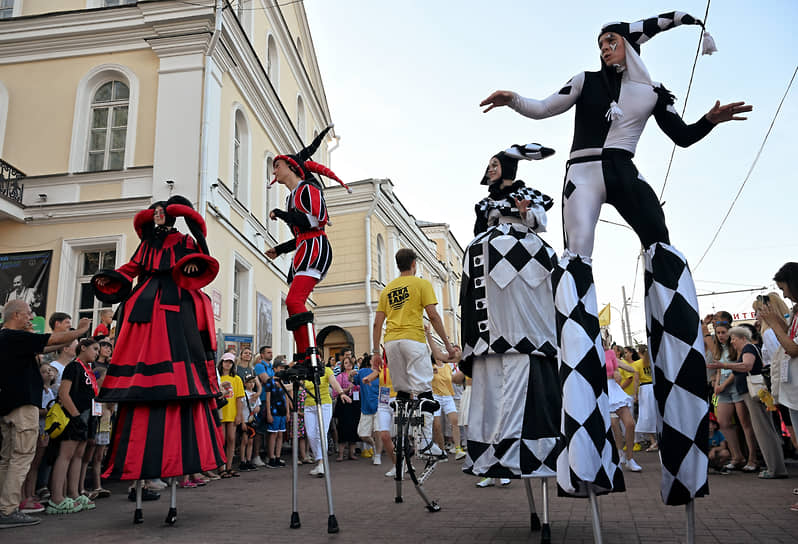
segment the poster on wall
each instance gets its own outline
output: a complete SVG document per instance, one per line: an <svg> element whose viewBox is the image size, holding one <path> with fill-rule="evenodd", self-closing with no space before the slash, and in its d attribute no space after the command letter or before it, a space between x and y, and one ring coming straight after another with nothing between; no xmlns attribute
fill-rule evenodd
<svg viewBox="0 0 798 544"><path fill-rule="evenodd" d="M23 300L28 302L35 316L33 322L34 330L41 333L45 332L45 322L47 314L47 295L50 267L52 260L52 250L46 251L0 254L0 303L4 307L6 303L12 300Z"/></svg>
<svg viewBox="0 0 798 544"><path fill-rule="evenodd" d="M267 345L272 346L272 302L262 294L256 292L257 310L257 337L258 343L257 348Z"/></svg>

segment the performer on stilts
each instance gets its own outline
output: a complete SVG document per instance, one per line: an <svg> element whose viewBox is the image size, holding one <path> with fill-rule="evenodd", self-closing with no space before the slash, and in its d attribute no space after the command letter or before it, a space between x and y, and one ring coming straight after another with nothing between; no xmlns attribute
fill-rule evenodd
<svg viewBox="0 0 798 544"><path fill-rule="evenodd" d="M505 105L530 118L541 119L560 114L576 105L574 138L563 187L563 217L566 248L555 273L555 302L561 362L560 374L563 396L562 430L567 444L558 461L558 483L564 494L588 496L624 489L618 454L610 433L606 380L591 262L595 228L603 202L612 204L638 235L645 249L645 295L649 352L655 367L655 394L658 402L660 450L662 465L662 497L666 504L685 504L707 492L707 455L708 431L703 344L695 288L685 258L671 246L662 208L655 194L632 162L637 143L648 118L653 116L662 130L679 146L689 146L703 138L720 122L746 119L737 115L753 108L741 102L715 106L693 125L686 125L673 107L674 97L663 85L652 81L639 55L640 45L659 32L683 24L704 25L701 21L679 11L632 23L605 24L598 37L602 63L601 71L578 73L556 93L543 100L528 99L508 91L496 91L481 103L489 109ZM704 32L704 53L711 53L715 46Z"/></svg>
<svg viewBox="0 0 798 544"><path fill-rule="evenodd" d="M334 179L351 193L351 189L338 178L329 168L310 160L332 125L323 130L310 144L295 155L277 155L273 161L274 179L270 185L276 182L287 187L290 193L287 199L286 210L274 208L268 216L273 220L281 219L290 227L294 238L267 250L266 254L271 260L285 253L295 252L288 277L289 289L286 299L286 306L290 317L307 311L306 302L316 284L324 278L332 262L332 249L324 229L329 219L323 193L323 186L312 174L316 173ZM293 331L296 347L296 354L304 360L309 346L307 333L303 328Z"/></svg>
<svg viewBox="0 0 798 544"><path fill-rule="evenodd" d="M554 204L550 197L516 179L518 160L544 159L555 152L536 143L523 146L514 146L491 157L481 184L488 186L488 196L476 204L475 238L465 250L460 296L463 352L460 368L472 381L466 459L462 470L467 473L487 478L546 478L555 476L557 458L563 447L560 429L561 395L557 369L557 346L551 275L557 264L556 252L537 234L546 230L546 212ZM538 530L530 486L526 480L534 528ZM549 530L544 490L545 531Z"/></svg>
<svg viewBox="0 0 798 544"><path fill-rule="evenodd" d="M134 227L141 241L130 262L115 270L100 270L92 279L96 297L106 303L121 303L117 310L117 337L114 355L98 398L99 402L118 403L117 421L113 433L105 478L137 481L137 506L134 522L141 522L141 479L172 478L172 502L166 521L171 524L176 520L176 479L181 476L215 469L225 462L216 401L219 390L215 366L216 337L211 301L200 289L211 282L218 272L219 264L209 253L205 239L206 229L204 220L183 196L174 196L168 200L155 203L135 216ZM174 226L177 217L183 217L192 235L180 233ZM133 280L137 277L139 283L132 289Z"/></svg>

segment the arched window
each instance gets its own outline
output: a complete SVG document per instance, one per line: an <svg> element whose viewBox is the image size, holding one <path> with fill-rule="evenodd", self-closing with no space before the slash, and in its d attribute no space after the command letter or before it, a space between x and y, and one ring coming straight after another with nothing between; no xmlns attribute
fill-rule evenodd
<svg viewBox="0 0 798 544"><path fill-rule="evenodd" d="M304 142L306 129L305 124L305 111L304 102L301 96L297 96L297 121L296 128L301 140Z"/></svg>
<svg viewBox="0 0 798 544"><path fill-rule="evenodd" d="M279 92L279 61L277 48L275 40L272 35L268 35L267 40L267 56L266 54L267 64L266 69L268 78L275 90Z"/></svg>
<svg viewBox="0 0 798 544"><path fill-rule="evenodd" d="M102 84L96 91L92 100L87 166L87 171L115 170L124 168L124 164L128 119L129 88L125 83L115 80Z"/></svg>
<svg viewBox="0 0 798 544"><path fill-rule="evenodd" d="M240 107L236 107L233 119L231 150L231 189L235 198L245 206L248 202L249 175L250 153L250 137L248 124L244 112Z"/></svg>
<svg viewBox="0 0 798 544"><path fill-rule="evenodd" d="M129 168L134 166L139 85L138 78L134 72L125 66L118 64L103 64L95 67L85 74L78 84L71 139L68 172L72 173L110 169Z"/></svg>
<svg viewBox="0 0 798 544"><path fill-rule="evenodd" d="M385 273L384 269L385 251L385 245L381 234L377 234L377 278L380 283L385 284Z"/></svg>

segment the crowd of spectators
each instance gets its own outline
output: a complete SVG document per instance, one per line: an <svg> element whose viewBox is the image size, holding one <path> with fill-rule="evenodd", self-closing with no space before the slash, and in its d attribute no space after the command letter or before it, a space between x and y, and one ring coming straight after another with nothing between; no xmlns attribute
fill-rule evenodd
<svg viewBox="0 0 798 544"><path fill-rule="evenodd" d="M73 327L70 315L58 312L49 317L50 334L30 333L32 312L24 300L5 305L0 333L0 362L5 370L0 376L0 426L3 447L0 453L0 527L17 527L41 522L33 513L68 514L94 509L96 500L111 496L100 478L114 419L114 406L94 401L113 355L112 313L104 312L91 337L87 318ZM385 362L365 354L356 358L350 349L331 356L326 362L318 400L308 380L296 391L282 377L290 365L284 356L274 357L272 347L262 346L255 356L250 348L223 354L217 368L224 404L219 410L227 463L215 471L184 476L178 485L184 488L204 486L212 480L241 477L241 472L286 467L283 451L290 448L291 406L296 401L299 440L298 463L311 465L311 476L324 476L322 455L334 455L337 462L365 459L376 466L393 459L390 399L394 395ZM722 476L735 471L750 472L765 480L787 478L785 461L798 453L794 426L798 413L798 263L786 263L773 278L785 298L774 292L755 298L755 323L735 323L729 311L718 311L702 319L707 366L707 395L710 403L709 454L711 471ZM605 345L608 385L616 443L627 470L643 470L633 459L636 451L657 452L656 419L652 369L645 346ZM464 459L468 429L469 379L437 352L435 342L431 338L434 398L440 405L433 428L435 442L455 460ZM69 420L59 437L51 438L45 426L47 411L57 401ZM166 483L156 479L145 483L144 500L156 500ZM476 482L478 487L494 486L497 481L489 477ZM322 432L328 433L328 451L322 451ZM316 411L321 410L325 429L319 429ZM385 475L394 478L395 470L391 463ZM798 502L789 508L798 512ZM136 498L131 487L128 498Z"/></svg>

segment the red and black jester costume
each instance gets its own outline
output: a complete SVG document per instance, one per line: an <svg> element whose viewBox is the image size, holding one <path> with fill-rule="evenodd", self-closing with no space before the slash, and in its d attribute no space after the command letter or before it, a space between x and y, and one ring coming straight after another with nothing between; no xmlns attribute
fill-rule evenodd
<svg viewBox="0 0 798 544"><path fill-rule="evenodd" d="M175 196L164 202L158 202L136 214L134 225L141 242L130 261L116 270L102 270L91 279L97 298L106 303L121 302L116 312L117 334L114 355L98 398L102 402L119 403L105 478L130 480L174 477L214 469L225 462L223 439L218 421L216 399L219 389L215 366L216 339L210 298L199 289L213 281L220 265L207 251L205 222L184 197ZM181 233L173 227L176 218L183 216L194 237ZM152 220L157 206L165 210L165 225L156 226ZM187 274L186 266L194 264L197 270ZM131 291L131 285L137 276L139 281ZM106 278L103 286L98 283L99 278Z"/></svg>

